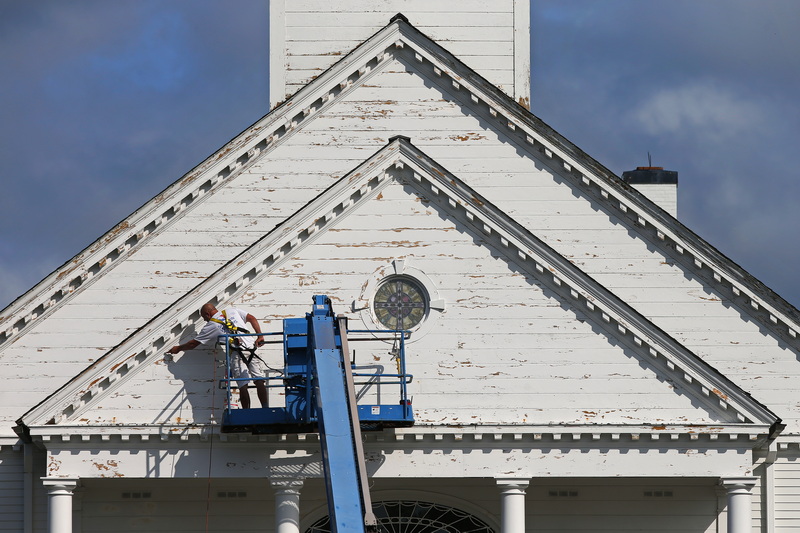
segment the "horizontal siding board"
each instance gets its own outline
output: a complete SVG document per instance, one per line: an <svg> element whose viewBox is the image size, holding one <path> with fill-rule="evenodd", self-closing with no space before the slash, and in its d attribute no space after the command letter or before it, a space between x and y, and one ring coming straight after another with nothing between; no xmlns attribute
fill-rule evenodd
<svg viewBox="0 0 800 533"><path fill-rule="evenodd" d="M304 87L309 81L318 76L326 69L323 68L310 70L287 70L287 94L293 94ZM499 89L504 90L508 87L513 86L514 79L514 75L512 71L507 69L492 69L483 72L484 77Z"/></svg>
<svg viewBox="0 0 800 533"><path fill-rule="evenodd" d="M521 424L602 424L701 423L716 422L705 417L698 410L678 409L643 410L622 408L608 410L596 409L563 409L546 406L510 407L495 409L483 409L477 412L473 409L448 408L440 410L432 408L421 409L417 406L415 410L415 419L418 424L448 424L455 423L478 424Z"/></svg>
<svg viewBox="0 0 800 533"><path fill-rule="evenodd" d="M373 134L377 131L387 131L412 134L419 131L426 131L432 136L445 137L479 131L481 125L474 117L463 115L440 116L435 126L431 124L430 118L420 115L391 117L391 123L380 113L360 115L319 116L314 121L314 131L304 132L299 138L316 136L315 132L335 131L344 129L351 132L364 131ZM340 154L366 149L359 146L350 148L334 147L314 146L313 153L321 158L340 155L331 159L341 158ZM463 155L469 159L477 159L489 157L498 157L504 150L497 148L475 146L477 154L467 155L472 153L472 149L464 151ZM508 147L507 158L509 164L520 161L527 164L528 168L533 164L531 160L512 156L514 147ZM453 152L449 150L449 157L436 159L446 165L446 160L461 161L461 157L456 158ZM372 147L371 152L376 152L380 145ZM335 148L340 148L338 153ZM292 157L290 152L287 156Z"/></svg>
<svg viewBox="0 0 800 533"><path fill-rule="evenodd" d="M293 46L286 52L290 63L294 57L306 55L332 56L336 58L341 58L364 41L355 38L334 40L329 38L325 40L312 41L306 40L292 42ZM485 41L457 41L451 40L446 43L445 48L467 65L471 65L470 57L496 53L497 48L513 46L511 40L504 37L495 42Z"/></svg>
<svg viewBox="0 0 800 533"><path fill-rule="evenodd" d="M702 332L702 326L691 330L687 329L674 336L686 344L701 349L705 347L726 347L728 353L726 359L733 364L746 354L751 353L752 346L758 346L774 348L777 343L772 339L765 338L755 333L741 332L728 332L708 329ZM700 315L690 315L700 317ZM763 360L763 356L758 359Z"/></svg>
<svg viewBox="0 0 800 533"><path fill-rule="evenodd" d="M455 382L448 384L440 381L436 376L448 376L458 380L465 380L473 384L474 389L470 389L471 394L490 394L502 392L504 397L494 401L502 402L508 400L508 405L524 405L520 398L533 397L552 396L556 397L578 395L592 398L604 404L624 405L629 406L628 402L620 401L619 396L653 394L663 400L675 395L672 386L665 383L658 384L654 373L641 371L635 372L631 363L624 371L635 375L599 376L595 378L576 377L560 378L550 375L548 369L525 367L508 367L496 366L485 368L466 365L440 364L429 370L415 366L414 375L420 379L431 377L417 387L421 391L435 394L438 389L441 393L458 397L461 392ZM589 359L584 364L587 375L595 366ZM656 410L661 402L653 401L649 405ZM547 404L561 405L560 401ZM607 394L613 388L615 394ZM645 397L642 406L647 406Z"/></svg>
<svg viewBox="0 0 800 533"><path fill-rule="evenodd" d="M377 3L373 0L348 0L346 5L337 6L337 11L344 12L384 12L393 14L403 10L412 13L428 13L449 16L454 9L467 13L472 12L485 13L487 9L485 0L460 0L456 3L450 2L430 2L430 0L387 0ZM318 0L291 0L286 3L286 13L313 13L317 12L330 13L332 4ZM513 12L513 0L494 0L491 11L498 12Z"/></svg>
<svg viewBox="0 0 800 533"><path fill-rule="evenodd" d="M509 27L482 26L462 27L429 26L420 28L431 39L438 42L446 48L449 41L491 42L513 41L513 32ZM284 31L288 49L295 51L299 42L319 40L319 36L323 35L332 41L366 40L376 29L347 26L337 27L305 25L301 27L295 26L287 26Z"/></svg>
<svg viewBox="0 0 800 533"><path fill-rule="evenodd" d="M244 250L246 246L236 246L225 244L214 246L164 245L157 245L150 246L140 251L134 260L150 263L174 261L179 262L188 262L192 263L199 262L214 263L220 266L224 264ZM253 225L251 221L242 221L243 226Z"/></svg>
<svg viewBox="0 0 800 533"><path fill-rule="evenodd" d="M93 288L86 291L86 297L73 311L73 316L119 316L125 318L151 318L156 314L151 312L150 306L155 307L159 311L176 300L184 291L180 289L154 285L142 285L139 279L138 289L133 281L129 282L129 287L117 286L113 288L113 298L110 298L107 290ZM118 311L119 315L111 314Z"/></svg>
<svg viewBox="0 0 800 533"><path fill-rule="evenodd" d="M28 378L32 375L39 375L45 377L55 377L60 378L63 382L75 376L75 364L71 362L64 362L50 363L44 367L40 364L30 362L24 358L14 361L14 368L8 371L4 376L8 379L23 379ZM86 353L86 349L82 349L78 352L85 357ZM45 392L48 387L44 387Z"/></svg>
<svg viewBox="0 0 800 533"><path fill-rule="evenodd" d="M57 315L53 317L52 322L62 322L67 321L72 323L74 330L87 325L87 320L91 320L92 326L106 322L122 320L150 319L163 308L163 303L156 301L161 291L149 290L142 288L138 290L129 290L115 289L112 299L105 290L95 290L101 297L104 293L106 297L96 302L76 304L62 308ZM140 294L144 293L143 300L135 305L129 305L130 299Z"/></svg>
<svg viewBox="0 0 800 533"><path fill-rule="evenodd" d="M669 391L661 394L655 393L629 393L621 394L615 399L601 393L593 394L578 390L569 395L565 394L568 390L560 389L561 394L555 395L545 392L538 394L516 394L500 389L482 389L471 382L462 384L469 389L469 394L448 393L414 390L414 409L425 410L432 409L454 411L472 410L477 415L488 409L501 409L505 407L523 408L527 407L540 409L547 411L551 405L557 410L576 409L589 418L600 412L615 412L619 410L629 411L633 410L648 413L641 418L652 420L660 416L662 411L667 410L675 395ZM683 408L681 416L691 415L693 420L701 419L700 411ZM508 402L498 399L499 394L508 397ZM537 384L533 383L524 387L533 387ZM647 398L642 398L642 394L647 394ZM653 407L658 401L659 407Z"/></svg>
<svg viewBox="0 0 800 533"><path fill-rule="evenodd" d="M296 7L292 6L286 13L285 26L294 28L317 27L336 27L341 28L358 27L366 29L379 28L388 24L392 15L386 16L386 11L379 12L367 10L344 9L330 12L315 12L295 11ZM426 27L457 28L509 27L513 25L513 14L509 12L486 12L460 12L460 5L458 11L445 10L432 19L430 12L417 12L405 9L403 14L424 33ZM412 21L419 20L419 26Z"/></svg>
<svg viewBox="0 0 800 533"><path fill-rule="evenodd" d="M622 357L619 348L608 345L604 347L595 347L589 352L575 349L571 347L557 347L532 345L528 347L502 348L492 347L492 365L488 366L504 373L518 372L521 367L533 375L562 379L580 380L586 376L608 377L603 373L618 374L631 365L627 357ZM420 353L413 339L407 346L409 361L413 359L415 368L419 365L439 365L454 361L481 361L486 352L486 347L473 350L462 348L455 352L444 347L427 347Z"/></svg>
<svg viewBox="0 0 800 533"><path fill-rule="evenodd" d="M513 43L509 41L505 42L494 41L490 35L488 40L484 41L484 53L476 56L463 56L459 58L473 69L479 71L485 76L490 72L510 71L513 77ZM289 72L310 72L324 70L337 61L338 56L327 53L319 55L308 55L306 48L299 43L294 49L294 53L289 59ZM316 41L310 42L317 45ZM350 37L349 33L344 37ZM304 27L301 31L305 31Z"/></svg>
<svg viewBox="0 0 800 533"><path fill-rule="evenodd" d="M403 66L403 70L395 72L383 72L368 80L355 91L351 92L340 104L325 110L325 116L332 117L358 116L362 113L372 114L379 113L385 118L408 115L415 116L449 117L458 114L461 107L451 96L433 87L420 84L411 79ZM489 140L501 136L500 132L484 127L474 129L476 135L471 141ZM343 140L364 143L364 139L358 137L347 131L343 131ZM447 139L439 140L440 144L446 144ZM390 91L385 85L393 85Z"/></svg>
<svg viewBox="0 0 800 533"><path fill-rule="evenodd" d="M797 456L779 457L774 466L775 472L775 505L775 522L781 531L800 530L800 509L797 505L798 498L800 498L800 466L797 462Z"/></svg>
<svg viewBox="0 0 800 533"><path fill-rule="evenodd" d="M374 250L374 255L360 253L354 257L343 257L339 259L323 252L337 247L333 246L321 247L316 250L320 253L314 258L318 259L319 268L313 271L320 274L328 272L333 265L343 264L346 271L352 268L349 264L360 262L356 259L370 262L372 266L370 273L391 263L392 260L413 255L414 254L402 252L398 249L387 248ZM442 254L437 257L429 260L424 271L444 275L454 274L462 276L462 280L469 280L466 276L478 268L466 269L447 254ZM509 273L508 263L499 259L491 258L485 258L480 265L482 273L488 275L505 275ZM270 280L281 276L290 278L294 275L290 269L292 261L296 258L292 257L286 264L289 266L279 268L268 276ZM326 257L330 258L331 264L326 269L324 262ZM358 288L366 281L362 278Z"/></svg>
<svg viewBox="0 0 800 533"><path fill-rule="evenodd" d="M69 348L63 347L58 351L60 358L48 362L47 365L64 365L64 369L72 367L75 374L103 355L107 350L107 348L101 347L84 347ZM42 352L49 348L58 348L55 346L51 347L47 346L15 346L5 352L4 353L3 361L9 364L17 365L24 364L37 365L41 366L41 361L34 354L40 357ZM29 380L32 376L31 373L19 374Z"/></svg>

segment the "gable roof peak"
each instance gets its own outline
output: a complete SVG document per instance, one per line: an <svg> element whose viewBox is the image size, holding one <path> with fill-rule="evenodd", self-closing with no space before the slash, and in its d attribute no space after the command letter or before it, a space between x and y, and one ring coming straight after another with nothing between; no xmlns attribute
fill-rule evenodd
<svg viewBox="0 0 800 533"><path fill-rule="evenodd" d="M410 142L408 137L398 136L304 207L172 304L55 393L20 418L18 429L23 433L33 426L69 423L115 390L140 370L162 359L164 349L202 322L197 309L208 300L223 306L236 299L256 282L288 261L336 223L346 217L394 181L411 184L439 208L482 235L512 261L580 312L590 317L611 336L642 355L647 364L670 377L709 411L730 422L774 426L780 422L777 416L571 263Z"/></svg>

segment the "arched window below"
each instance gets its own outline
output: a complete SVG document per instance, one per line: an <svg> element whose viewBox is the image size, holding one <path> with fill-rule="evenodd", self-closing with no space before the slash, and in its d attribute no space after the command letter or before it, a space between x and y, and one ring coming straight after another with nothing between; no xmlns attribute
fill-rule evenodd
<svg viewBox="0 0 800 533"><path fill-rule="evenodd" d="M382 501L373 503L373 510L378 523L378 529L380 533L494 533L491 527L473 515L452 507L427 502L415 501ZM329 517L324 517L313 524L307 529L305 533L331 533Z"/></svg>

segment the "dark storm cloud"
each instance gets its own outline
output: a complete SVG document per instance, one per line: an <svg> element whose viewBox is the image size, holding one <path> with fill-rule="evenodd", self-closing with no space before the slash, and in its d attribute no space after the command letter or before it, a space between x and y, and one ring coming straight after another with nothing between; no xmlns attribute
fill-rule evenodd
<svg viewBox="0 0 800 533"><path fill-rule="evenodd" d="M0 2L0 163L3 174L3 193L0 197L0 308L17 297L268 111L268 6L265 0L238 0L234 3L196 0L132 0L64 2L39 0Z"/></svg>
<svg viewBox="0 0 800 533"><path fill-rule="evenodd" d="M0 307L4 307L268 111L268 5L266 0L106 0L90 1L0 0L0 159L3 193L0 197ZM617 174L646 162L650 151L654 164L680 171L680 219L793 303L800 303L800 290L793 278L800 256L795 235L800 216L794 206L800 185L795 155L799 135L800 51L800 3L793 0L532 0L532 110Z"/></svg>
<svg viewBox="0 0 800 533"><path fill-rule="evenodd" d="M800 213L793 207L800 192L800 173L794 155L800 134L800 60L796 52L800 47L800 36L794 29L800 21L800 3L791 0L758 2L721 0L684 1L592 0L539 0L533 7L533 111L618 174L647 162L647 152L653 153L653 164L679 171L679 219L790 301L800 304L800 287L795 283L794 269L800 259L796 235Z"/></svg>

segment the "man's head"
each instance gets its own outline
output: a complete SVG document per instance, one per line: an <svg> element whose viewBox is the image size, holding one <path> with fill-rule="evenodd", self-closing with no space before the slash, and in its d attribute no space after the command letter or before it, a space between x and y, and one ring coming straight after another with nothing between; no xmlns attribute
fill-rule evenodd
<svg viewBox="0 0 800 533"><path fill-rule="evenodd" d="M209 302L203 305L200 310L201 317L206 321L209 321L217 312L215 305Z"/></svg>

